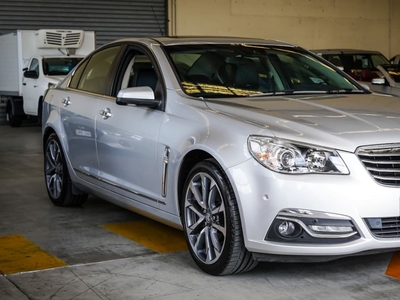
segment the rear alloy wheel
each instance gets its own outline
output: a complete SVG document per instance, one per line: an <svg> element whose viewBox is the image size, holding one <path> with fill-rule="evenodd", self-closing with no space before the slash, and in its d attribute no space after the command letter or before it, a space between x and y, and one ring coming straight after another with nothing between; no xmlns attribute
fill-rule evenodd
<svg viewBox="0 0 400 300"><path fill-rule="evenodd" d="M72 184L60 142L55 133L53 133L48 138L46 142L44 162L44 168L47 192L52 202L58 206L74 206L81 205L87 198L87 194L74 195L72 192Z"/></svg>
<svg viewBox="0 0 400 300"><path fill-rule="evenodd" d="M226 176L218 167L214 160L206 160L197 164L191 171L186 182L184 189L182 210L182 219L186 241L191 255L198 266L205 272L212 275L226 275L244 272L248 271L254 268L258 263L254 260L251 253L245 248L244 244L241 224L239 212L235 196Z"/></svg>

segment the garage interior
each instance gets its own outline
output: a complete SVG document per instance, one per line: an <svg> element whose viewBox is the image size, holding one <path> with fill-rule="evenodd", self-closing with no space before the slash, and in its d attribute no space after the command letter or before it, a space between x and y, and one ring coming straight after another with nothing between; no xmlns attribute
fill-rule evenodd
<svg viewBox="0 0 400 300"><path fill-rule="evenodd" d="M81 208L58 208L49 201L43 176L43 154L41 140L41 128L33 118L16 129L7 125L4 103L0 101L0 204L0 299L207 299L211 298L232 299L397 299L400 291L400 252L350 257L324 263L262 263L250 272L233 276L215 277L204 274L195 265L186 249L182 233L95 197L91 196ZM96 34L96 47L116 39L134 36L176 35L181 36L231 36L268 38L287 41L308 49L339 48L378 50L388 58L400 53L400 41L396 30L400 25L400 2L395 0L241 0L157 0L147 1L125 0L49 1L0 1L0 34L7 34L16 30L49 28L93 30Z"/></svg>

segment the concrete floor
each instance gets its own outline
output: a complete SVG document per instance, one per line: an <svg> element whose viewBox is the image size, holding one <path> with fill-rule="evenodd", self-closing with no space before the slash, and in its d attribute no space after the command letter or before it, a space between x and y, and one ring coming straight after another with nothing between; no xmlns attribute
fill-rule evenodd
<svg viewBox="0 0 400 300"><path fill-rule="evenodd" d="M90 197L81 208L61 208L53 206L47 197L43 175L43 161L41 145L41 128L34 124L25 124L20 128L11 128L6 125L0 125L0 300L17 299L154 299L305 299L400 299L400 253L389 253L369 256L351 257L327 263L313 264L291 264L263 263L250 272L234 276L214 277L205 274L199 270L185 250L158 251L135 240L106 229L106 224L120 224L120 228L146 222L145 218L94 197ZM155 234L142 229L147 237L156 243L166 238L172 240L172 234L166 226ZM181 231L174 234L181 239Z"/></svg>

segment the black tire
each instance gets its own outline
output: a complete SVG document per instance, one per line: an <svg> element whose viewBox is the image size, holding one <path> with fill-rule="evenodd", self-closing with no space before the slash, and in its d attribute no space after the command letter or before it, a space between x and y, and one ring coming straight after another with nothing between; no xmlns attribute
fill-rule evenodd
<svg viewBox="0 0 400 300"><path fill-rule="evenodd" d="M69 174L65 158L61 147L61 143L55 133L52 133L47 139L44 154L44 171L46 187L49 197L53 203L58 206L77 206L82 204L87 198L87 194L74 195L72 191L72 183Z"/></svg>
<svg viewBox="0 0 400 300"><path fill-rule="evenodd" d="M239 210L233 190L225 173L222 172L214 160L206 160L195 165L189 174L184 187L182 201L182 221L185 238L191 255L198 267L208 274L215 275L225 275L241 273L252 269L259 263L253 259L251 253L245 248L244 243Z"/></svg>
<svg viewBox="0 0 400 300"><path fill-rule="evenodd" d="M13 111L12 107L10 103L8 103L6 111L6 115L7 119L8 122L11 127L21 127L23 119L22 121L22 115L15 115L13 112Z"/></svg>

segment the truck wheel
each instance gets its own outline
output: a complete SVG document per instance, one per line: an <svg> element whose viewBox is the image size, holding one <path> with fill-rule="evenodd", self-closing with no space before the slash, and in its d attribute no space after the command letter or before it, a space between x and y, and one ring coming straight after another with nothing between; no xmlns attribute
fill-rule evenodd
<svg viewBox="0 0 400 300"><path fill-rule="evenodd" d="M82 204L87 198L87 194L79 195L74 195L72 191L72 183L69 174L66 162L61 146L61 144L55 133L52 133L47 139L45 148L44 167L45 178L47 191L52 203L58 206L77 206Z"/></svg>
<svg viewBox="0 0 400 300"><path fill-rule="evenodd" d="M11 127L20 127L22 124L22 117L21 115L17 115L13 113L12 105L8 101L6 112L6 117L8 122Z"/></svg>
<svg viewBox="0 0 400 300"><path fill-rule="evenodd" d="M183 191L182 204L182 221L185 238L191 255L193 259L200 269L209 274L214 275L226 275L239 273L248 271L254 268L258 262L254 260L251 253L245 248L239 211L235 196L226 174L219 168L214 160L205 160L194 166L188 177Z"/></svg>

